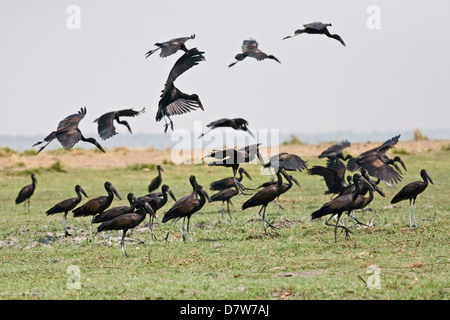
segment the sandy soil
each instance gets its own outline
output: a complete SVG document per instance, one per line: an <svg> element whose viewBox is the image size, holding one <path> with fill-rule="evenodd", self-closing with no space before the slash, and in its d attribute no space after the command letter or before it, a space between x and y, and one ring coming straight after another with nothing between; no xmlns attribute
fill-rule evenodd
<svg viewBox="0 0 450 320"><path fill-rule="evenodd" d="M124 167L135 164L160 164L164 161L172 161L172 149L160 150L141 148L113 148L104 153L91 150L77 149L66 151L62 150L52 151L45 151L37 155L23 155L14 153L5 155L0 155L0 164L3 169L30 169L42 167L47 167L59 160L66 168L76 168L80 167L93 168ZM296 154L302 157L312 157L316 156L329 147L333 143L323 143L316 145L298 145L280 146L271 150L263 148L260 150L266 160L268 156L283 152L287 152ZM434 140L430 141L401 141L394 147L398 150L416 154L431 151L438 151L445 147L450 146L450 140ZM369 142L365 143L354 143L345 151L355 156L381 144L380 142ZM201 151L191 151L195 157L201 157Z"/></svg>

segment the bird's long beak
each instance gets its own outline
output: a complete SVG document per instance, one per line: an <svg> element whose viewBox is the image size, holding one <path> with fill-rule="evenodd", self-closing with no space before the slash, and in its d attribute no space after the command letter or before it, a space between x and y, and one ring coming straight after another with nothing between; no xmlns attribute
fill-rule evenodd
<svg viewBox="0 0 450 320"><path fill-rule="evenodd" d="M172 199L176 202L177 201L176 198L171 189L169 189L168 192Z"/></svg>
<svg viewBox="0 0 450 320"><path fill-rule="evenodd" d="M432 181L431 177L428 173L427 171L426 176L426 177L430 182L430 183L434 185L433 181Z"/></svg>
<svg viewBox="0 0 450 320"><path fill-rule="evenodd" d="M115 187L113 186L111 186L111 191L116 195L117 199L118 197L121 201L122 199L119 194Z"/></svg>
<svg viewBox="0 0 450 320"><path fill-rule="evenodd" d="M200 189L202 190L202 192L206 198L207 198L209 203L213 202L212 201L208 194L204 188Z"/></svg>
<svg viewBox="0 0 450 320"><path fill-rule="evenodd" d="M80 187L80 191L87 199L88 197L85 191L81 188Z"/></svg>
<svg viewBox="0 0 450 320"><path fill-rule="evenodd" d="M244 173L251 181L252 179L248 172L244 169L242 169L242 173Z"/></svg>
<svg viewBox="0 0 450 320"><path fill-rule="evenodd" d="M385 195L383 191L376 185L373 185L374 190L378 193L383 197L385 197Z"/></svg>
<svg viewBox="0 0 450 320"><path fill-rule="evenodd" d="M299 187L301 187L298 181L297 180L297 179L292 176L290 176L290 179Z"/></svg>

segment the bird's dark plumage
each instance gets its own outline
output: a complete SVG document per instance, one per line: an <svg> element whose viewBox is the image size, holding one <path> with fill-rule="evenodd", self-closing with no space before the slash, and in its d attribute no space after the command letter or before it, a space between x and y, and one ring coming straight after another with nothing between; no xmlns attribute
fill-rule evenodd
<svg viewBox="0 0 450 320"><path fill-rule="evenodd" d="M155 43L156 48L152 50L149 50L146 54L146 58L147 58L151 55L158 50L161 50L160 55L161 58L163 58L171 55L175 53L179 50L184 50L182 51L187 52L188 50L185 45L185 42L191 39L195 39L195 35L191 35L190 37L183 37L172 39L168 41L160 43Z"/></svg>
<svg viewBox="0 0 450 320"><path fill-rule="evenodd" d="M406 185L395 195L391 201L392 205L401 201L408 200L410 201L409 209L410 227L412 229L411 212L411 208L412 210L412 214L414 218L414 226L417 227L417 224L415 218L414 209L415 201L418 195L422 193L427 187L429 181L432 185L433 182L427 170L423 169L420 171L420 175L424 181L418 181L412 182ZM411 206L412 203L412 207Z"/></svg>
<svg viewBox="0 0 450 320"><path fill-rule="evenodd" d="M247 57L251 57L257 59L255 60L261 61L265 59L271 59L276 61L279 63L281 63L276 57L272 55L268 55L260 50L258 47L258 43L255 39L252 39L248 40L244 40L243 44L242 45L242 53L237 54L235 57L236 61L230 64L229 67L233 66L238 62L243 60Z"/></svg>
<svg viewBox="0 0 450 320"><path fill-rule="evenodd" d="M170 72L160 99L155 119L158 123L163 117L166 122L164 133L166 132L170 124L172 131L173 129L173 123L170 116L183 114L195 110L199 108L203 110L203 106L197 94L186 94L182 92L174 86L174 81L183 73L199 63L200 62L205 60L203 53L196 48L194 48L187 51L184 55L179 58L173 67ZM165 119L167 116L169 123Z"/></svg>
<svg viewBox="0 0 450 320"><path fill-rule="evenodd" d="M254 136L252 132L248 129L248 121L242 118L222 118L220 119L212 122L207 125L208 128L210 128L207 132L203 133L199 136L199 139L205 135L212 130L218 128L228 127L233 129L236 130L240 130L248 132L254 139Z"/></svg>
<svg viewBox="0 0 450 320"><path fill-rule="evenodd" d="M150 193L158 189L162 182L162 177L161 172L164 172L164 169L159 165L157 166L158 174L150 183L148 187L148 192Z"/></svg>
<svg viewBox="0 0 450 320"><path fill-rule="evenodd" d="M62 221L66 237L70 235L67 230L66 225L66 219L68 212L72 210L81 202L82 198L81 194L82 194L86 197L88 197L86 193L80 185L76 185L75 187L75 191L77 195L77 197L64 200L58 203L48 210L46 212L47 215L52 215L58 213L64 213L63 219Z"/></svg>
<svg viewBox="0 0 450 320"><path fill-rule="evenodd" d="M36 152L38 153L42 151L46 146L56 138L66 150L71 149L74 145L80 141L84 141L95 145L100 151L105 152L102 146L93 138L85 138L78 127L79 124L86 114L87 111L85 107L82 107L80 111L67 117L60 122L56 130L51 133L42 141L33 144L33 147L41 144L47 142Z"/></svg>
<svg viewBox="0 0 450 320"><path fill-rule="evenodd" d="M339 35L335 34L331 34L327 28L328 27L333 26L329 23L315 22L303 25L304 29L298 29L295 31L293 36L287 36L282 39L287 39L304 33L313 34L323 34L331 38L338 40L343 46L347 46L343 40Z"/></svg>
<svg viewBox="0 0 450 320"><path fill-rule="evenodd" d="M125 109L106 113L93 121L98 123L98 132L101 138L105 140L117 134L116 129L114 125L114 119L118 123L126 126L129 132L132 134L132 130L127 121L121 120L120 117L134 117L139 115L145 112L145 107L140 111L136 111L132 109Z"/></svg>
<svg viewBox="0 0 450 320"><path fill-rule="evenodd" d="M18 195L15 200L16 205L21 203L27 201L28 207L28 211L30 208L30 199L32 195L33 195L36 188L37 182L36 176L33 173L31 176L32 182L33 183L24 187L20 190Z"/></svg>

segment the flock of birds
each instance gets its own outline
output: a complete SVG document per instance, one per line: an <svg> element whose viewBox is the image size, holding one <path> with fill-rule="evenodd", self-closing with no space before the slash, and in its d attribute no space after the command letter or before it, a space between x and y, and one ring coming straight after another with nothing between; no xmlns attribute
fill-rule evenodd
<svg viewBox="0 0 450 320"><path fill-rule="evenodd" d="M311 220L327 216L326 225L334 227L335 239L337 243L337 231L340 227L348 240L351 232L348 222L351 217L353 224L365 225L354 217L353 212L367 207L373 201L375 192L385 198L385 194L379 185L382 181L388 186L401 181L403 173L396 162L406 170L404 162L398 157L391 159L385 154L397 143L400 136L395 136L377 147L366 151L353 158L349 153L344 157L343 150L351 145L346 139L330 147L319 155L318 159L327 158L326 166L315 166L308 168L307 163L300 156L289 153L281 153L271 157L265 163L259 151L259 143L236 149L232 148L214 151L204 157L216 158L208 166L232 167L233 176L210 183L210 189L218 192L210 197L204 187L198 183L196 177L192 175L188 179L192 187L192 192L177 200L169 186L162 183L162 166L157 166L158 175L148 185L148 194L137 198L133 193L127 193L128 206L111 207L114 197L122 199L115 187L108 181L103 184L107 194L89 200L79 206L83 195L87 198L87 194L79 184L75 186L76 197L63 200L45 212L49 215L63 213L62 223L66 237L70 235L66 227L66 218L69 212L73 212L73 217L92 217L89 230L89 241L92 241L92 224L99 224L97 232L116 230L118 238L118 231L123 230L122 238L119 242L125 255L127 255L124 240L128 230L134 228L143 222L148 213L150 217L149 227L153 238L156 239L153 229L156 212L166 205L170 196L176 202L163 214L162 223L171 222L165 240L167 240L174 222L180 231L184 242L186 240L185 221L187 217L187 233L192 241L189 226L191 216L202 209L206 202L222 201L221 213L223 218L225 202L227 205L227 211L231 218L229 206L233 197L239 195L251 195L242 205L242 210L254 207L260 207L258 214L263 222L265 234L268 227L275 228L266 215L266 208L271 202L276 201L278 215L280 206L278 200L280 196L290 190L294 183L299 186L298 181L287 171L305 171L309 174L322 177L327 187L323 194L332 194L333 198L311 214ZM391 203L396 203L403 200L409 200L409 212L410 228L417 227L414 209L416 197L427 188L429 182L434 184L427 170L422 169L420 173L422 180L408 183L392 198ZM275 177L255 189L261 189L252 195L247 192L255 190L244 186L242 182L244 176L251 180L251 176L241 165L248 163L257 157L263 167L275 172ZM32 184L23 187L16 199L16 204L22 203L30 205L30 199L34 192L37 182L36 176L31 174ZM340 218L344 213L347 217L345 224L340 223ZM334 223L329 222L333 217L337 218ZM183 218L183 226L177 223ZM347 171L356 173L346 176Z"/></svg>
<svg viewBox="0 0 450 320"><path fill-rule="evenodd" d="M382 181L389 186L400 182L403 173L397 163L406 171L406 166L400 157L389 158L386 154L398 141L400 136L395 136L377 147L362 153L358 157L344 156L343 150L352 145L346 140L331 146L319 155L318 159L327 158L326 166L307 167L307 163L298 154L282 153L272 156L265 162L259 150L260 143L251 144L239 149L233 148L212 151L203 157L213 159L207 166L231 167L233 175L211 183L210 189L218 192L210 197L204 188L193 175L188 178L193 192L177 200L168 185L162 183L162 167L157 165L158 175L150 184L146 195L137 198L133 193L127 193L128 206L111 207L114 197L122 199L115 187L108 181L103 184L107 194L91 199L80 205L83 195L87 198L87 194L80 185L75 186L76 197L61 201L46 211L47 216L63 212L62 222L66 236L70 236L66 226L66 217L70 211L74 217L91 217L89 240L92 241L92 224L99 224L97 232L110 231L123 231L120 243L123 253L127 256L124 239L128 230L134 228L143 222L147 214L150 216L150 227L152 238L156 238L153 229L155 213L167 204L169 195L175 202L171 208L165 212L162 218L163 223L171 221L165 240L167 240L174 222L180 231L184 242L186 240L185 221L187 217L186 231L192 241L189 226L191 215L202 209L206 202L222 201L221 213L223 218L225 202L227 206L227 211L231 218L229 206L233 197L240 194L247 195L254 190L242 185L243 176L252 179L242 165L258 159L262 166L270 170L273 179L256 188L260 189L244 202L242 210L254 207L260 207L258 214L261 218L266 233L268 227L275 228L266 215L266 206L276 200L277 214L282 206L277 202L280 196L290 190L294 183L299 185L298 181L289 172L306 170L308 174L322 176L327 186L326 194L331 194L335 197L311 214L311 218L315 219L330 215L325 224L334 227L336 243L338 228L342 228L347 239L351 232L348 226L348 220L362 224L353 215L353 211L366 208L374 198L374 192L385 196L378 184ZM176 62L170 71L162 92L155 119L165 121L164 132L173 127L171 116L185 113L199 108L204 110L198 94L187 94L175 87L174 82L182 74L205 59L202 52L196 48L188 49L185 44L189 39L194 39L195 35L154 44L157 48L146 52L147 58L160 49L160 57L167 57L181 50L185 52ZM78 113L68 116L59 123L57 129L32 146L40 146L39 153L56 138L67 151L80 141L94 144L100 151L106 152L96 139L84 137L77 125L85 116L87 111L84 106ZM130 109L108 112L95 119L101 139L106 140L117 134L114 122L126 126L131 134L130 124L120 118L137 116L145 112L145 108L139 111ZM429 182L433 183L426 169L419 172L423 180L410 183L403 187L390 202L394 203L404 200L410 200L409 212L410 227L413 228L411 216L417 228L414 212L415 198L425 190ZM251 39L243 41L242 52L235 56L235 61L228 66L230 67L250 56L258 60L270 59L280 62L275 56L268 55L260 50L256 41ZM212 130L225 127L244 131L254 137L248 126L248 122L242 118L222 118L207 125L208 131L200 135L199 139ZM287 39L304 33L321 34L337 40L345 47L345 44L341 37L328 31L329 24L315 22L295 31L294 35L282 39ZM30 199L36 187L37 181L33 173L32 183L21 189L15 203L26 203L30 209ZM345 224L340 223L340 218L344 213L348 216ZM183 219L183 226L178 225L179 219ZM346 176L346 171L357 173ZM335 224L329 221L335 216Z"/></svg>

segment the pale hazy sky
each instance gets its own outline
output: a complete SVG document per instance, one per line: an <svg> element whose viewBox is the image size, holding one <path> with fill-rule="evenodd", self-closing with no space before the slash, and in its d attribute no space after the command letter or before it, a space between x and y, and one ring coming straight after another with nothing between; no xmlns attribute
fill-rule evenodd
<svg viewBox="0 0 450 320"><path fill-rule="evenodd" d="M193 34L197 37L185 43L188 48L195 47L205 52L206 60L180 76L175 82L176 87L187 93L197 93L206 109L172 117L176 128L192 129L195 119L205 124L222 117L245 117L253 129L278 129L282 132L330 132L342 130L361 132L419 129L450 128L450 24L448 20L450 1L363 1L238 0L214 1L203 0L125 1L1 0L0 5L0 111L0 134L45 135L55 129L60 120L86 106L87 114L80 127L84 133L96 133L94 119L106 112L126 108L146 109L146 113L129 121L135 133L163 133L163 122L154 122L161 91L171 68L182 52L162 59L158 53L145 60L145 53L158 42ZM256 38L261 50L278 58L281 65L272 60L259 61L249 58L229 68L245 39ZM291 39L281 40L305 24L315 21L331 23L330 32L339 34L346 42L347 48L335 40L319 35L301 35ZM80 29L69 29L67 7L74 4L80 8ZM380 29L369 29L366 22L373 14L366 11L373 4L380 9ZM128 134L125 128L119 127L119 133Z"/></svg>

